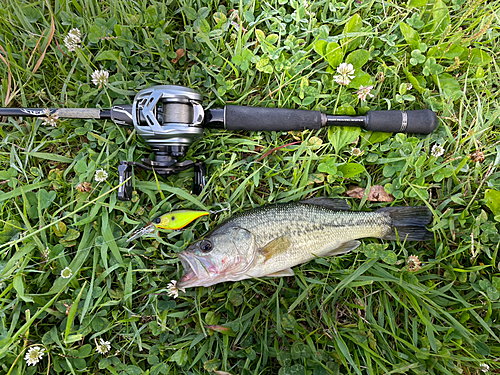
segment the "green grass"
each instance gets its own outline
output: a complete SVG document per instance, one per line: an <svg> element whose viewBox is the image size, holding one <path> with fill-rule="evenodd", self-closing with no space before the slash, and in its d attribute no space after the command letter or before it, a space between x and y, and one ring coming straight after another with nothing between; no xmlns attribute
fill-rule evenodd
<svg viewBox="0 0 500 375"><path fill-rule="evenodd" d="M290 133L233 133L211 129L189 149L188 158L207 163L210 183L199 197L189 195L193 173L189 171L156 181L153 174L135 170L135 200L126 203L116 200L117 166L120 160L138 160L151 154L146 144L133 132L108 121L60 120L55 128L34 119L1 118L0 136L0 374L38 373L185 374L314 374L482 374L480 364L490 365L489 373L498 373L500 350L499 194L500 186L499 34L500 6L496 1L467 0L353 1L342 2L316 1L117 1L38 1L4 0L0 20L0 99L3 107L102 107L129 102L136 91L154 84L181 84L201 91L206 108L231 104L316 109L332 113L359 113L381 109L434 109L441 119L438 129L429 136L371 134L348 128ZM388 243L381 256L379 241L365 240L360 250L341 257L315 260L295 268L296 277L245 281L191 289L174 300L166 294L168 281L179 278L183 270L174 254L229 216L228 211L200 219L184 231L166 232L127 245L125 236L141 223L169 210L231 207L232 213L269 203L293 201L312 196L345 196L349 187L381 185L396 198L392 205L426 205L433 210L435 240L427 243ZM333 80L339 62L353 62L357 76L349 87L341 87ZM64 45L64 37L74 27L82 33L82 47L71 53ZM23 357L31 346L45 347L45 355L37 365L28 367ZM110 71L109 85L99 88L92 84L91 75L96 68ZM349 198L353 209L372 210L389 204ZM373 97L361 102L355 94L360 85L373 85ZM423 262L421 270L410 272L405 260L415 254ZM111 351L103 355L95 351L99 338L111 343ZM102 168L110 174L106 182L94 182L94 172ZM91 183L91 192L79 193L76 188L82 182ZM444 156L430 156L433 145L443 146ZM66 266L73 270L70 279L59 276ZM178 62L172 62L179 48L187 52ZM359 157L350 155L355 146L364 152Z"/></svg>

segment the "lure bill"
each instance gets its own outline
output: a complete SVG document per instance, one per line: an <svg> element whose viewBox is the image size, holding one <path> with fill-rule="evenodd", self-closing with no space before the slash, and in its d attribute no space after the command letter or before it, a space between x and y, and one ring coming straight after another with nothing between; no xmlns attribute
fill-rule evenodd
<svg viewBox="0 0 500 375"><path fill-rule="evenodd" d="M131 234L130 238L127 239L127 243L132 241L136 239L151 233L154 232L155 228L151 223L148 223L146 226L135 231Z"/></svg>

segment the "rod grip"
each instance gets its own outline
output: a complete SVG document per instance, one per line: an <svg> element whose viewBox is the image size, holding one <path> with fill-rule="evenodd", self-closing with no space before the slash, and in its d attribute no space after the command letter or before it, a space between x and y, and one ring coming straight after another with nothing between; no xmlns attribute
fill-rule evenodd
<svg viewBox="0 0 500 375"><path fill-rule="evenodd" d="M428 134L432 133L438 124L438 119L436 114L432 110L426 109L421 110L417 110L401 111L397 110L377 111L369 111L366 115L367 120L364 128L369 131L394 132Z"/></svg>
<svg viewBox="0 0 500 375"><path fill-rule="evenodd" d="M232 105L225 106L225 128L229 130L264 131L288 131L310 129L320 129L326 120L325 116L319 111L299 110L295 109L273 108L251 107Z"/></svg>

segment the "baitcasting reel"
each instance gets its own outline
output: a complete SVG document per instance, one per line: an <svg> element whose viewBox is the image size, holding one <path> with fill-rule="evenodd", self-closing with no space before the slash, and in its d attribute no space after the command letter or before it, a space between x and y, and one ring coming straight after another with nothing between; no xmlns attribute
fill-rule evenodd
<svg viewBox="0 0 500 375"><path fill-rule="evenodd" d="M204 128L220 128L230 130L263 131L288 131L310 129L319 129L326 126L358 126L370 131L413 133L429 134L436 128L438 121L436 114L429 109L404 111L395 110L387 111L370 111L365 115L356 116L340 115L329 115L316 111L276 108L267 108L230 105L220 109L204 109L202 105L202 95L196 91L182 86L160 85L139 91L131 105L117 105L108 110L80 108L42 109L10 108L0 108L0 116L11 116L40 117L56 115L60 118L80 118L111 119L118 125L134 126L138 133L151 147L155 155L155 160L145 158L138 162L122 161L118 167L120 187L118 191L118 198L122 200L131 200L132 186L130 178L125 184L121 184L130 177L133 166L153 171L161 175L167 176L193 167L195 172L193 194L199 194L205 185L206 168L203 163L196 163L189 160L179 161L186 153L188 148L193 142L202 137Z"/></svg>
<svg viewBox="0 0 500 375"><path fill-rule="evenodd" d="M200 194L205 184L205 177L206 171L203 163L195 163L189 160L179 162L179 158L185 157L188 148L194 141L203 136L203 125L205 114L202 105L202 95L191 89L178 86L153 86L153 87L139 91L132 105L113 106L110 111L110 118L119 125L133 125L139 134L151 147L155 155L155 161L148 158L141 159L143 163L122 161L118 168L120 185L130 177L133 165L154 172L160 175L170 175L194 167L195 175L193 189L193 194ZM130 180L118 188L118 198L122 200L131 200L132 186Z"/></svg>

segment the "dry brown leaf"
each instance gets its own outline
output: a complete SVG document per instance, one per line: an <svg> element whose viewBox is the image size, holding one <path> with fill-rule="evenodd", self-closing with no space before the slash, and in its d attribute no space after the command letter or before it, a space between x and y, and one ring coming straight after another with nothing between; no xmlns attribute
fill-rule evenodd
<svg viewBox="0 0 500 375"><path fill-rule="evenodd" d="M7 78L7 90L5 99L4 104L5 107L7 107L10 101L10 96L12 80L12 76L9 61L0 54L0 59L3 61L7 68L8 73ZM2 46L0 44L0 50L8 59L8 55Z"/></svg>
<svg viewBox="0 0 500 375"><path fill-rule="evenodd" d="M204 327L212 330L220 332L224 332L229 331L229 328L221 326L222 325L205 325Z"/></svg>
<svg viewBox="0 0 500 375"><path fill-rule="evenodd" d="M365 188L360 187L356 187L347 191L346 194L350 197L360 199L362 199L364 195L365 189Z"/></svg>
<svg viewBox="0 0 500 375"><path fill-rule="evenodd" d="M37 62L31 74L35 74L37 70L38 70L44 59L47 51L51 43L54 36L55 30L55 23L53 14L49 1L46 0L47 5L50 13L51 19L50 33L49 34L47 44L43 52ZM38 42L37 45L38 47Z"/></svg>
<svg viewBox="0 0 500 375"><path fill-rule="evenodd" d="M185 55L185 50L181 48L179 48L176 52L177 57L171 60L173 64L174 63L177 63L180 59L181 58Z"/></svg>
<svg viewBox="0 0 500 375"><path fill-rule="evenodd" d="M393 202L395 199L393 195L386 192L383 186L379 185L376 185L372 186L368 195L368 201L389 202Z"/></svg>
<svg viewBox="0 0 500 375"><path fill-rule="evenodd" d="M367 198L368 201L383 202L393 202L395 198L392 194L388 194L385 190L383 186L379 185L375 185L371 187L371 188ZM355 187L345 192L348 196L353 198L362 199L365 193L365 188L359 187Z"/></svg>

